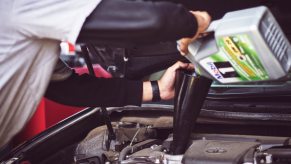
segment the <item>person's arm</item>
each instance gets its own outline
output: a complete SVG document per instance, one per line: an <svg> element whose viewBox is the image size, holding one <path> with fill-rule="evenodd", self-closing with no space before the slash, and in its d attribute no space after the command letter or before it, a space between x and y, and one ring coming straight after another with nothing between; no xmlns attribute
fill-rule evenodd
<svg viewBox="0 0 291 164"><path fill-rule="evenodd" d="M54 81L50 82L45 95L47 98L60 103L73 106L113 106L136 105L140 105L142 100L142 92L143 88L142 85L142 81L131 81L126 79L116 78L108 78L110 79L102 78L98 78L87 74L79 75L73 72L72 75L64 80L58 81Z"/></svg>
<svg viewBox="0 0 291 164"><path fill-rule="evenodd" d="M136 105L140 105L142 98L142 81L132 81L124 79L120 79L112 78L113 79L98 78L87 74L79 75L76 73L66 64L60 59L59 59L55 67L48 87L45 96L47 98L60 103L73 106L113 106Z"/></svg>
<svg viewBox="0 0 291 164"><path fill-rule="evenodd" d="M144 82L140 81L133 81L125 79L117 78L107 79L103 78L99 78L86 74L82 75L78 75L73 72L69 77L63 80L53 81L49 85L46 92L45 97L54 101L64 104L74 106L114 106L135 105L139 105L143 102L151 101L153 97L152 89L151 85L149 81ZM193 69L193 65L180 62L176 62L173 66L169 67L163 76L158 82L161 100L168 100L174 97L174 90L175 74L176 70L180 68L189 69Z"/></svg>
<svg viewBox="0 0 291 164"><path fill-rule="evenodd" d="M78 38L78 42L89 42L98 40L104 42L118 42L122 43L126 42L135 43L148 43L162 41L174 41L184 37L192 37L196 34L198 27L196 17L184 7L182 5L164 1L136 0L103 0L93 11L84 23Z"/></svg>

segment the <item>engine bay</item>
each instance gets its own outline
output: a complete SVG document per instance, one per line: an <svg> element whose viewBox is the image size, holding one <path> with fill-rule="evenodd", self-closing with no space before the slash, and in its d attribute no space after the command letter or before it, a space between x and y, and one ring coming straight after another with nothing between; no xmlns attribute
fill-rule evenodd
<svg viewBox="0 0 291 164"><path fill-rule="evenodd" d="M171 116L146 117L139 117L125 116L116 122L112 122L116 139L108 143L108 132L106 126L101 126L94 129L78 144L75 150L74 159L76 163L88 163L92 164L107 163L120 163L124 164L143 163L154 163L158 164L167 163L184 163L189 164L194 163L196 164L213 163L291 163L291 141L289 137L281 137L246 135L199 133L191 133L190 139L187 143L187 148L185 153L180 155L172 155L170 150L173 139L172 129L173 119Z"/></svg>

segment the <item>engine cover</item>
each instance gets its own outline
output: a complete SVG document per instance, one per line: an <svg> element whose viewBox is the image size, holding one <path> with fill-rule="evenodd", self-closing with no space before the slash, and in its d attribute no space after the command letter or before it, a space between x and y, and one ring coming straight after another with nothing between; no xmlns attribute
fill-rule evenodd
<svg viewBox="0 0 291 164"><path fill-rule="evenodd" d="M228 164L235 164L245 162L245 158L247 153L252 150L256 150L254 149L260 145L260 143L258 142L247 142L229 141L207 140L194 140L192 144L186 152L182 160L184 164L206 164L204 163L210 164L215 163L215 164L219 163Z"/></svg>

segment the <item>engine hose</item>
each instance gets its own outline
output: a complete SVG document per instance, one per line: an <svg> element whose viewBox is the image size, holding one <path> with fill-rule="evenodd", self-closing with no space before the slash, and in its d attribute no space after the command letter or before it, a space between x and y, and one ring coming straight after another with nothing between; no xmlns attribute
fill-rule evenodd
<svg viewBox="0 0 291 164"><path fill-rule="evenodd" d="M129 153L133 153L138 151L156 144L161 144L161 141L156 139L149 139L144 141L143 141L132 146L128 146L121 150L119 154L119 158L118 161L120 162L124 160L127 154L128 155Z"/></svg>

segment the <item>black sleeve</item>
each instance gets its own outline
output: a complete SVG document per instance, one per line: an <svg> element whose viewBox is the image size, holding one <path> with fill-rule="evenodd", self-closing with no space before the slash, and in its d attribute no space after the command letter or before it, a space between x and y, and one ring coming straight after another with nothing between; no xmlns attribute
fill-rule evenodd
<svg viewBox="0 0 291 164"><path fill-rule="evenodd" d="M82 28L78 38L78 42L98 41L99 40L103 42L110 41L116 42L143 43L166 41L174 41L183 37L193 37L197 30L197 22L195 17L185 8L182 5L164 1L136 0L103 0L95 9L86 20Z"/></svg>
<svg viewBox="0 0 291 164"><path fill-rule="evenodd" d="M73 73L70 77L65 80L61 81L54 82L50 82L46 92L45 97L54 101L64 104L74 106L93 107L102 106L109 107L114 107L128 105L140 105L142 100L142 81L131 81L126 79L116 78L108 78L110 79L102 78L98 78L87 74L79 75Z"/></svg>

